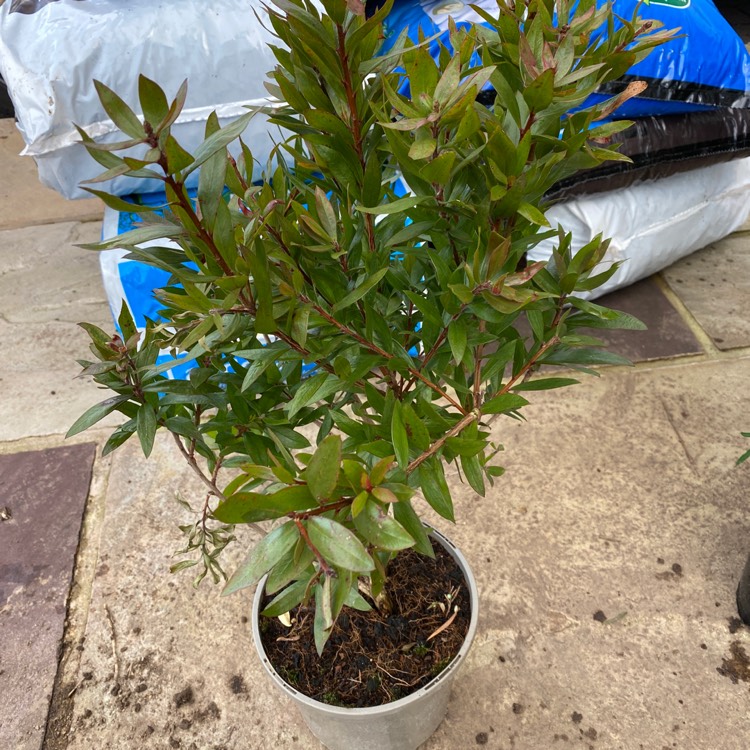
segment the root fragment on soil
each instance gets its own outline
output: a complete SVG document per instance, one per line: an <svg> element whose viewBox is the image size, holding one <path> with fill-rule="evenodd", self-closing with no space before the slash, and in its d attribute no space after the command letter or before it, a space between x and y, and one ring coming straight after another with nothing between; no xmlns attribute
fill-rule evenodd
<svg viewBox="0 0 750 750"><path fill-rule="evenodd" d="M449 619L442 625L429 635L426 640L429 641L435 637L449 628L452 624L458 615L459 609L458 605L455 605L454 608L453 613Z"/></svg>

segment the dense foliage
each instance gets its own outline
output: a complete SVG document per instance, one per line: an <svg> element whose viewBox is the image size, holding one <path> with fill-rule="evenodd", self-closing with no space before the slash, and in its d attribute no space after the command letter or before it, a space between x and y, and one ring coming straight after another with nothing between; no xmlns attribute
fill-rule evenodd
<svg viewBox="0 0 750 750"><path fill-rule="evenodd" d="M132 257L170 272L170 283L155 291L163 316L139 332L125 307L115 337L87 323L95 359L80 364L115 395L84 414L70 432L82 431L115 409L128 419L108 440L107 453L136 433L147 456L159 428L168 430L209 490L198 522L186 530L188 559L177 565L220 575L218 556L235 525L280 519L228 581L227 592L250 586L270 571L267 590L278 595L265 614L280 614L314 596L319 651L343 606L368 607L358 588L364 578L374 599L382 591L389 557L410 546L431 555L416 493L446 520L455 516L443 466L453 461L478 494L501 473L486 420L493 415L518 416L529 392L575 383L568 377L528 378L541 365L589 371L592 365L622 361L603 351L587 329L639 326L632 318L584 300L578 295L601 284L615 270L596 268L608 244L599 238L573 255L570 237L547 224L544 195L560 178L619 155L606 147L607 137L628 123L603 121L638 85L599 106L581 107L599 84L615 79L668 35L638 18L616 19L610 4L598 9L594 0L501 0L487 27L452 28L451 46L434 62L425 44L413 45L402 36L386 56L378 56L388 5L366 19L361 0L322 0L324 15L311 0L275 0L266 17L279 40L268 90L280 103L221 128L215 116L208 121L205 143L191 156L169 132L186 98L184 85L171 104L155 82L140 78L140 118L114 92L97 83L103 107L129 140L102 146L80 131L91 153L106 169L99 182L122 174L162 179L169 210L132 232L95 246L129 248ZM234 159L227 150L252 117L266 116L286 134L255 182L253 155L241 144ZM163 349L195 364L186 379L168 379L155 359ZM525 252L551 233L560 241L551 263L524 265ZM197 204L188 197L185 179L200 167ZM132 204L92 189L116 209L132 210ZM476 102L479 91L493 90L489 106ZM398 176L409 186L406 195L395 189ZM305 436L317 428L313 449Z"/></svg>

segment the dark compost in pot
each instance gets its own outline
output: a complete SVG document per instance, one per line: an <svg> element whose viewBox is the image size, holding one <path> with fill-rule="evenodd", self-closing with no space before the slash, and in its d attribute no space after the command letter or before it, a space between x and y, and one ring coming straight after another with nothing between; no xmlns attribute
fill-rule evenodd
<svg viewBox="0 0 750 750"><path fill-rule="evenodd" d="M439 674L459 652L469 627L471 611L470 600L463 574L453 558L438 544L433 544L436 556L435 561L412 550L404 550L389 564L387 589L392 611L386 612L373 607L368 613L347 608L339 618L321 657L316 653L313 635L314 607L298 607L291 611L292 627L287 627L277 618L260 618L261 637L267 657L276 671L290 686L316 700L340 706L362 707L383 705L415 692ZM265 597L265 606L272 597Z"/></svg>

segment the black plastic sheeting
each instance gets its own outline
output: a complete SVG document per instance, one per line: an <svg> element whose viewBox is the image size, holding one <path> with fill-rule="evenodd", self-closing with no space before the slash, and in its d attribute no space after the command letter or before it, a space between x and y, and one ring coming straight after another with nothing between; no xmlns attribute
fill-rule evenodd
<svg viewBox="0 0 750 750"><path fill-rule="evenodd" d="M582 195L607 191L625 187L642 180L658 179L690 170L743 157L750 156L750 109L721 108L712 111L648 117L635 120L633 126L611 138L607 145L620 144L619 152L630 157L633 163L607 162L595 168L581 171L572 177L558 183L546 197L557 201L566 200Z"/></svg>

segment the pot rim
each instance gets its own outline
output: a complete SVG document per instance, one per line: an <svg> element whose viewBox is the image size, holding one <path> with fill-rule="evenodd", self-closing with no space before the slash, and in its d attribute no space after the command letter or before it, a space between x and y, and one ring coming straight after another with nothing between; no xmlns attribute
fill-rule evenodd
<svg viewBox="0 0 750 750"><path fill-rule="evenodd" d="M347 707L335 706L316 700L297 690L283 680L274 668L267 656L261 640L259 627L260 607L267 575L263 577L257 585L253 600L252 617L252 627L253 639L262 665L277 685L288 695L297 701L319 710L324 710L331 715L368 717L395 713L406 704L421 700L444 680L450 677L467 655L476 633L478 622L478 591L475 579L466 559L455 544L448 537L425 523L429 534L439 541L460 567L469 592L470 602L470 618L469 627L459 652L439 674L417 691L389 703L371 707Z"/></svg>

